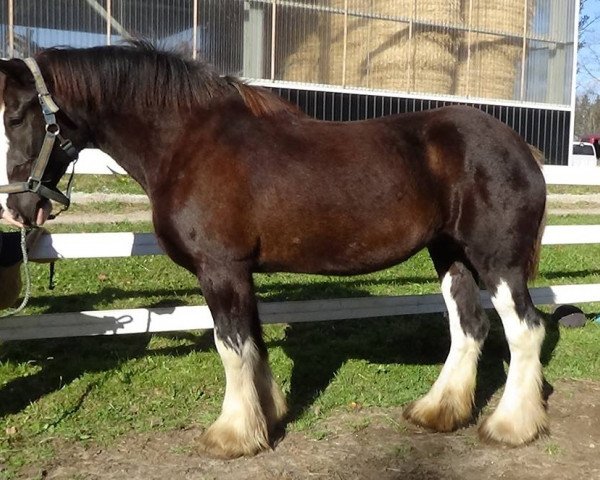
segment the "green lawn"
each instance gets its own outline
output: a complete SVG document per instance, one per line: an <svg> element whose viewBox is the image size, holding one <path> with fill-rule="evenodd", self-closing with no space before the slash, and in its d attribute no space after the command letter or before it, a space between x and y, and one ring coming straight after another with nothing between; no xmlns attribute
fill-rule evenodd
<svg viewBox="0 0 600 480"><path fill-rule="evenodd" d="M144 194L142 188L132 178L127 175L111 174L113 175L78 175L76 174L74 178L73 189L74 192L90 193L116 193L139 194ZM59 184L59 188L65 189L69 177L65 175Z"/></svg>
<svg viewBox="0 0 600 480"><path fill-rule="evenodd" d="M212 345L212 332L182 332L174 334L141 335L13 342L0 345L0 464L4 465L0 478L14 478L22 465L41 465L52 456L55 446L67 442L104 446L110 444L121 435L141 431L173 429L192 424L204 427L218 416L225 381L218 357ZM425 393L439 372L449 344L446 322L441 314L303 324L266 326L265 333L274 372L286 392L295 418L289 428L303 430L316 437L324 434L314 426L332 412L351 408L351 404L388 406L401 405ZM194 278L161 255L135 258L66 260L57 263L56 290L48 291L48 266L32 264L33 296L26 313L35 313L202 303ZM374 274L347 278L284 274L256 275L258 294L265 301L439 292L430 259L423 252L402 265ZM600 325L590 321L583 329L560 329L550 320L543 358L549 382L564 378L600 380ZM600 283L600 245L544 247L539 277L535 285L586 283ZM503 383L506 348L499 323L493 314L493 327L482 358L477 400L482 405ZM150 224L85 225L85 231L151 231ZM582 306L591 321L600 314L600 303ZM579 217L550 217L549 223L582 223ZM56 226L51 231L81 231L82 227Z"/></svg>
<svg viewBox="0 0 600 480"><path fill-rule="evenodd" d="M547 225L600 225L600 215L576 214L578 215L549 215L547 219Z"/></svg>
<svg viewBox="0 0 600 480"><path fill-rule="evenodd" d="M548 185L547 188L548 193L553 194L570 194L574 195L581 194L600 194L600 186L571 185Z"/></svg>

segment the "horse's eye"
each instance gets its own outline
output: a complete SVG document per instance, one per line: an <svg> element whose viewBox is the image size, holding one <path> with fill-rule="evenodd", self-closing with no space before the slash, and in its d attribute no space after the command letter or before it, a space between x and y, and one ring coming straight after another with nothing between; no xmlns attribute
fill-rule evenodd
<svg viewBox="0 0 600 480"><path fill-rule="evenodd" d="M9 118L8 121L8 125L11 127L16 127L22 124L24 120L22 117L15 117L13 118Z"/></svg>

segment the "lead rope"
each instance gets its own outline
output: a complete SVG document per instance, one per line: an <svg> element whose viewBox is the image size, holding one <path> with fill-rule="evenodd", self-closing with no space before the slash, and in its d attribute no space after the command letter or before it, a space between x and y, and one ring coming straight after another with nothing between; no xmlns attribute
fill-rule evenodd
<svg viewBox="0 0 600 480"><path fill-rule="evenodd" d="M25 294L23 299L20 305L15 309L9 309L8 311L0 313L0 318L2 318L14 315L22 311L26 306L30 298L31 292L31 281L29 269L27 252L26 239L26 231L23 226L21 229L21 248L25 273Z"/></svg>

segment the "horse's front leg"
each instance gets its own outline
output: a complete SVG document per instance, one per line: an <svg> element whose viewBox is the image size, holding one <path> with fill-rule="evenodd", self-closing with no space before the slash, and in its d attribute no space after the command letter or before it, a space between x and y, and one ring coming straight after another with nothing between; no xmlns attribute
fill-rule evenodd
<svg viewBox="0 0 600 480"><path fill-rule="evenodd" d="M273 378L268 362L268 354L262 336L251 272L245 264L204 265L199 276L203 293L214 319L214 335L216 346L224 366L226 378L225 394L221 414L200 439L203 449L212 455L224 458L233 458L245 455L253 455L270 447L274 436L286 413L285 398Z"/></svg>

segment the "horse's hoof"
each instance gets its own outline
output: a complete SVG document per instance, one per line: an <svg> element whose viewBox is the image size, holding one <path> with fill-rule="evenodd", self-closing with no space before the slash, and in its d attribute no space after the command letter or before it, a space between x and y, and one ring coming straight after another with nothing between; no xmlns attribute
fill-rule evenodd
<svg viewBox="0 0 600 480"><path fill-rule="evenodd" d="M547 415L543 407L539 407L541 411L530 417L528 421L518 416L500 416L495 413L489 417L484 419L479 426L478 431L480 439L484 442L494 444L501 444L516 447L530 443L538 438L549 434L548 420Z"/></svg>
<svg viewBox="0 0 600 480"><path fill-rule="evenodd" d="M244 456L253 456L261 452L270 448L268 440L264 434L258 431L241 433L239 429L227 425L223 422L216 421L206 432L196 439L198 443L197 452L221 459L232 459Z"/></svg>
<svg viewBox="0 0 600 480"><path fill-rule="evenodd" d="M468 424L472 418L472 405L470 401L461 403L453 402L443 398L438 402L431 402L426 396L420 399L411 403L404 408L403 413L404 418L414 424L438 432L451 432Z"/></svg>

